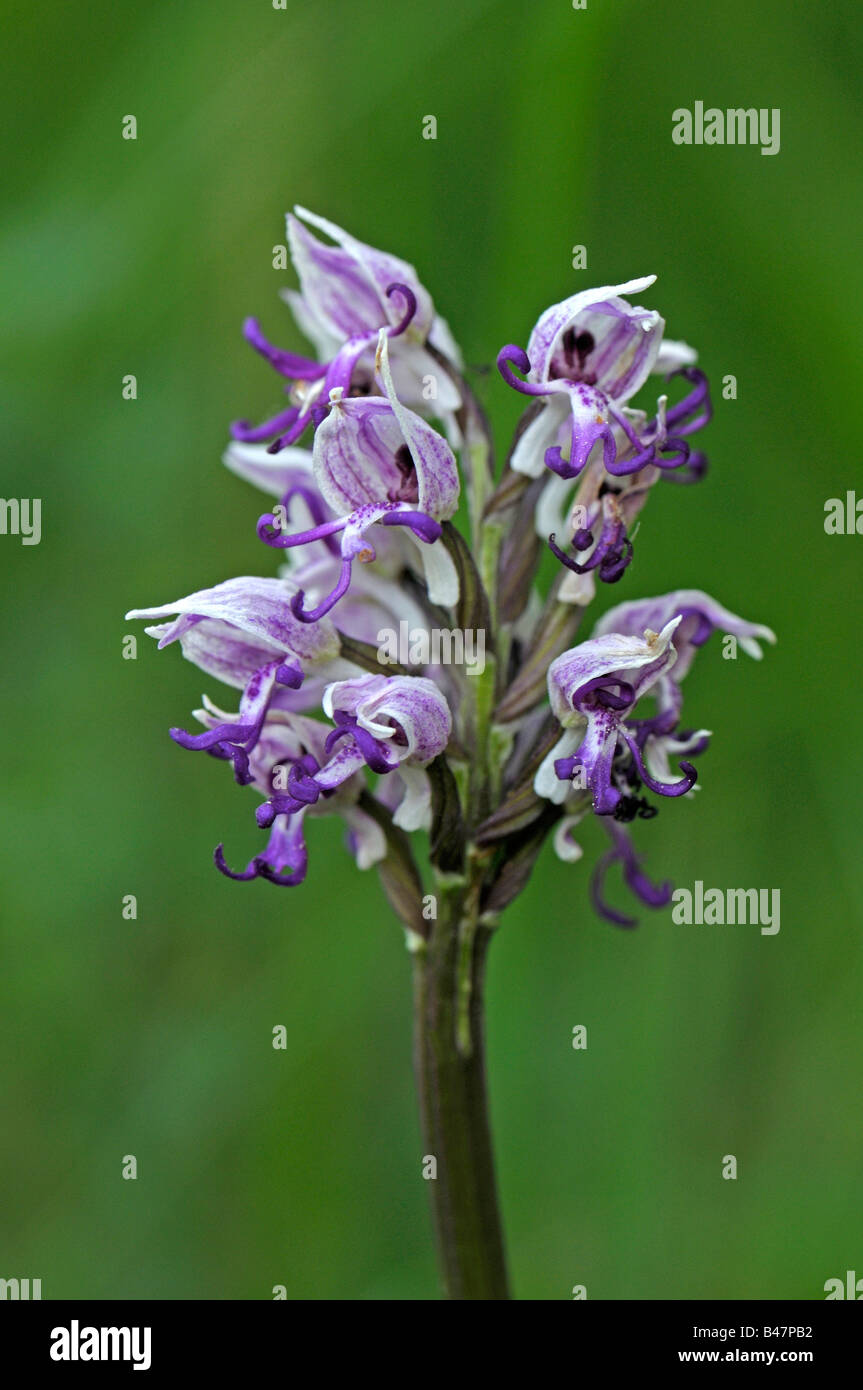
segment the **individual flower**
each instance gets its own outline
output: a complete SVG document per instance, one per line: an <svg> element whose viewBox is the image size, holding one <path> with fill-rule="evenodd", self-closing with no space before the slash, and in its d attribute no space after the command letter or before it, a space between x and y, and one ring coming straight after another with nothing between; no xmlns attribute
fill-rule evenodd
<svg viewBox="0 0 863 1390"><path fill-rule="evenodd" d="M179 639L184 656L217 680L243 691L237 716L218 723L203 734L193 735L174 727L170 736L184 748L204 750L216 757L232 761L238 782L250 781L249 761L270 706L308 705L310 691L300 691L307 671L326 671L339 652L339 640L335 627L327 621L312 628L296 619L291 609L292 589L283 579L244 577L232 579L164 605L129 611L127 619L155 620L174 616L174 620L147 627L146 632L157 639L160 649Z"/></svg>
<svg viewBox="0 0 863 1390"><path fill-rule="evenodd" d="M422 677L364 676L332 684L324 695L323 709L337 727L331 737L331 748L343 739L342 752L349 762L359 758L373 771L384 775L397 769L404 790L402 798L393 808L395 824L406 830L428 828L430 817L429 785L425 770L429 763L446 749L452 730L452 717L447 700L433 681Z"/></svg>
<svg viewBox="0 0 863 1390"><path fill-rule="evenodd" d="M706 380L694 366L695 353L684 344L663 341L664 321L657 312L629 305L622 296L642 292L656 280L652 275L617 286L581 292L544 311L531 333L526 352L514 344L501 349L497 364L505 380L515 389L542 402L542 408L521 434L510 461L513 470L539 477L544 465L564 478L578 478L598 446L606 473L623 477L652 463L663 470L679 469L688 463L691 451L685 436L700 428L711 416ZM665 397L659 401L656 416L646 422L625 407L652 372L682 373L693 387L684 400L669 409Z"/></svg>
<svg viewBox="0 0 863 1390"><path fill-rule="evenodd" d="M225 862L221 844L215 852L216 866L229 877L244 881L260 877L283 886L294 886L304 879L307 865L303 827L305 815L336 810L346 818L363 867L380 860L384 848L375 826L355 803L362 784L358 776L365 768L382 775L399 772L399 795L392 821L406 831L428 826L430 818L430 788L424 768L447 747L453 723L447 701L432 682L422 677L388 677L369 675L330 684L322 704L334 727L329 731L321 724L277 712L266 724L250 763L250 778L266 798L255 814L259 827L272 829L268 846L241 871L232 871ZM196 715L205 722L225 717L210 706Z"/></svg>
<svg viewBox="0 0 863 1390"><path fill-rule="evenodd" d="M320 361L275 348L266 340L255 318L247 319L243 330L248 341L288 383L291 406L258 427L239 421L231 428L235 439L248 443L270 440L274 453L294 443L314 420L318 409L325 408L332 390L339 389L346 395L367 393L373 388L375 351L381 329L394 339L394 374L402 398L421 409L428 398L427 382L434 381L435 415L451 424L462 401L449 373L441 370L439 358L458 366L461 357L444 320L437 316L430 296L410 264L364 244L329 221L298 207L287 219L288 241L301 289L285 293L300 329L314 345ZM323 242L308 229L311 225L332 239L335 245Z"/></svg>
<svg viewBox="0 0 863 1390"><path fill-rule="evenodd" d="M346 778L335 790L299 804L291 815L277 815L272 821L267 846L241 871L232 871L226 863L222 843L214 851L215 866L228 877L245 882L259 877L281 886L299 886L307 875L308 859L305 835L305 817L338 814L346 824L350 848L361 870L381 862L386 852L386 838L376 821L356 803L365 784L361 773ZM300 780L317 771L326 760L327 727L317 720L291 712L271 709L249 760L250 783L259 794L268 799L292 777ZM210 728L231 717L207 702L204 708L195 712L196 718Z"/></svg>
<svg viewBox="0 0 863 1390"><path fill-rule="evenodd" d="M353 563L358 559L368 564L377 554L366 533L373 525L402 526L421 546L430 601L450 605L459 597L456 569L441 539L441 522L454 514L458 504L460 483L456 458L444 437L399 401L390 372L388 338L383 331L379 337L378 360L385 395L347 398L338 387L331 393L328 412L315 429L313 469L318 491L336 516L301 532L286 535L275 512L260 517L257 534L268 544L277 548L290 548L339 536L341 566L335 587L314 608L306 609L302 592L292 598L292 610L297 620L313 624L332 609L350 588Z"/></svg>
<svg viewBox="0 0 863 1390"><path fill-rule="evenodd" d="M660 795L678 797L691 789L697 780L694 767L688 762L681 763L682 778L671 782L659 781L645 764L645 744L652 740L647 756L652 758L657 743L662 744L672 730L633 717L634 708L678 658L671 639L681 619L674 616L658 632L648 629L639 637L612 632L590 639L555 659L548 669L548 690L553 713L564 733L538 769L535 782L536 793L562 805L574 773L578 772L592 797L594 811L600 815L618 814L627 817L634 794L641 782ZM685 741L700 745L706 737L703 732Z"/></svg>
<svg viewBox="0 0 863 1390"><path fill-rule="evenodd" d="M620 861L627 886L648 906L661 906L670 899L670 885L654 886L644 874L623 825L635 819L651 819L658 809L642 795L645 788L663 797L679 797L696 787L696 770L690 759L707 750L710 732L679 729L682 702L681 681L692 666L696 649L717 629L733 635L750 657L761 658L760 640L776 641L771 629L739 618L700 590L682 590L656 598L618 605L601 619L591 639L552 661L547 677L552 710L564 732L541 764L534 780L535 791L565 809L555 835L555 848L560 858L576 861L582 853L572 832L590 809L603 819L613 844L596 866L592 888L594 903L604 916L622 926L634 923L603 904L602 884L609 865ZM656 704L652 715L636 715L636 706L648 694Z"/></svg>

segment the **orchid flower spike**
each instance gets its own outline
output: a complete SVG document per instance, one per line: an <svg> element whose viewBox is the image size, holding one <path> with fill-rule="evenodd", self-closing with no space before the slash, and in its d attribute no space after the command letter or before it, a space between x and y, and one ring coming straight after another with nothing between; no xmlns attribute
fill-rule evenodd
<svg viewBox="0 0 863 1390"><path fill-rule="evenodd" d="M232 764L235 779L258 793L257 823L270 839L243 869L229 867L220 844L214 862L230 878L296 886L307 874L305 827L311 816L339 814L360 867L377 864L385 892L413 944L434 938L409 834L428 830L427 856L436 874L469 886L472 909L490 924L524 886L545 836L569 863L583 857L577 827L597 815L611 842L596 866L591 890L598 912L621 927L635 922L605 902L604 879L614 865L637 898L653 907L668 901L671 885L647 879L628 828L697 789L696 761L709 745L709 730L682 726L683 682L698 650L715 630L756 658L775 635L692 588L616 605L601 618L589 639L574 645L582 614L601 585L630 581L635 535L658 481L697 482L708 465L694 438L711 417L709 389L692 347L666 339L662 315L638 302L655 283L653 275L572 295L541 313L524 349L511 344L498 353L499 373L529 401L497 479L492 432L452 337L412 264L358 240L331 222L298 207L287 218L287 240L300 287L284 293L312 356L271 345L253 318L244 335L282 380L286 407L262 425L237 424L223 459L227 468L270 498L256 534L279 558L279 578L238 577L158 607L131 610L162 647L178 640L187 659L240 693L236 713L223 710L206 696L194 716L202 731L170 730L175 742ZM653 402L634 403L652 376L678 381ZM548 546L561 567L549 589L540 564ZM468 506L460 517L462 468Z"/></svg>

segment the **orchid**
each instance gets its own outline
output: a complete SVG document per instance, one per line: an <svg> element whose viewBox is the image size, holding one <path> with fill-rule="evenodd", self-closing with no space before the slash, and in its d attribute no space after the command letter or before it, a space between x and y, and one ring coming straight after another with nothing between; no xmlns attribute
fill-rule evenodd
<svg viewBox="0 0 863 1390"><path fill-rule="evenodd" d="M402 399L421 407L424 379L436 374L440 356L459 367L460 354L446 323L436 314L430 295L420 282L414 268L398 258L368 246L325 219L299 207L287 217L288 242L301 289L284 295L302 332L313 344L319 357L311 358L277 349L268 342L254 317L246 320L243 333L249 343L286 381L292 405L258 427L241 420L231 428L235 439L250 443L272 438L271 451L278 452L300 438L314 419L317 405L326 404L333 389L365 395L373 381L373 359L381 329L400 340L395 368ZM445 377L440 384L440 407L444 419L452 421L461 401L451 378ZM336 245L321 242L306 224L324 232Z"/></svg>
<svg viewBox="0 0 863 1390"><path fill-rule="evenodd" d="M553 476L552 506L557 505L576 480L581 484L573 502L573 519L569 526L572 554L568 556L556 541L556 531L544 529L553 553L575 576L591 575L585 583L569 582L560 593L563 601L585 603L595 596L594 570L604 583L618 581L632 558L632 543L628 529L643 504L645 491L661 477L680 483L702 478L708 464L702 452L692 450L688 437L708 423L712 413L706 377L695 365L697 353L684 343L664 339L664 321L657 312L629 305L623 296L649 289L656 277L650 276L611 287L578 293L544 311L531 333L526 351L511 343L498 354L498 367L507 384L535 401L537 409L515 442L510 458L511 470L535 479L548 469ZM652 374L683 378L690 388L680 401L669 407L667 394L659 395L653 415L627 404ZM548 503L545 512L538 511L538 524L545 529Z"/></svg>
<svg viewBox="0 0 863 1390"><path fill-rule="evenodd" d="M602 915L623 926L635 924L604 904L599 891L607 864L622 859L626 882L647 906L662 906L670 899L670 885L655 890L636 869L628 838L618 823L653 818L658 809L641 794L644 789L664 798L684 797L697 788L695 766L688 760L707 751L711 735L708 730L680 730L681 682L691 667L696 651L717 628L736 637L749 655L760 659L759 639L775 642L771 629L739 619L703 592L686 590L654 599L621 604L603 617L592 638L553 660L548 671L549 700L563 733L537 770L534 787L538 794L561 806L573 799L577 805L558 832L556 847L561 858L575 858L572 830L586 812L586 791L598 816L613 818L606 823L614 841L612 851L601 861L593 883L593 901ZM636 718L638 702L649 696L655 700L655 714ZM672 760L678 762L677 776L671 769Z"/></svg>
<svg viewBox="0 0 863 1390"><path fill-rule="evenodd" d="M391 372L386 333L380 332L377 358L386 395L345 399L342 386L331 389L328 412L322 415L316 431L312 467L320 495L334 512L343 514L290 536L279 532L275 513L264 514L257 525L260 538L273 547L289 548L340 535L341 569L332 591L312 609L305 609L302 591L292 599L292 612L301 622L314 623L333 608L350 587L353 564L357 558L367 563L376 557L366 533L373 525L404 526L409 534L429 549L425 568L431 601L451 605L458 599L458 578L452 561L439 542L442 534L440 521L449 519L457 508L460 484L455 456L443 437L397 398ZM290 488L283 499L283 508L291 494Z"/></svg>
<svg viewBox="0 0 863 1390"><path fill-rule="evenodd" d="M413 956L416 974L416 1052L426 1144L440 1166L433 1199L446 1289L455 1298L508 1296L484 1096L481 998L486 949L505 909L525 888L546 840L579 877L584 856L579 828L594 817L611 839L592 871L589 893L598 916L627 929L637 922L606 898L607 871L617 865L630 892L649 909L669 902L672 882L650 879L630 833L664 806L684 806L698 788L698 766L712 739L708 729L682 723L683 683L698 650L716 630L757 659L770 628L738 617L701 590L682 589L651 599L629 598L603 613L588 640L577 640L582 617L606 584L630 586L637 531L659 481L698 482L707 460L691 441L711 420L709 388L692 347L667 337L660 313L628 300L653 289L654 276L573 294L541 313L524 350L510 343L497 354L501 376L528 401L503 468L496 479L490 430L451 335L414 268L301 208L288 218L288 239L300 287L284 295L315 356L273 347L252 318L244 335L283 379L290 404L263 425L235 424L223 459L228 469L271 499L254 529L276 574L228 579L174 602L131 610L163 648L174 643L208 677L241 693L235 712L206 695L194 716L202 732L170 729L178 745L232 764L235 780L257 796L253 825L266 839L244 867L220 840L213 855L217 871L249 892L299 887L311 877L313 821L338 815L359 869L375 868ZM470 646L432 641L440 631L482 634L484 661L470 669L445 655ZM405 624L422 638L394 664L395 632ZM669 391L638 404L652 376L669 380ZM550 585L541 578L546 547L560 565Z"/></svg>
<svg viewBox="0 0 863 1390"><path fill-rule="evenodd" d="M309 692L290 697L287 692L301 690L307 670L324 667L339 654L338 636L332 624L318 625L311 630L294 618L290 607L291 595L287 584L275 578L236 578L164 605L129 611L127 618L157 619L177 615L172 623L156 623L145 630L157 639L160 648L179 640L184 655L208 674L244 691L237 716L219 722L203 734L191 735L179 729L171 729L171 738L187 749L201 749L233 763L238 782L249 781L249 757L258 740L266 714L272 705L304 705Z"/></svg>
<svg viewBox="0 0 863 1390"><path fill-rule="evenodd" d="M685 343L663 342L664 321L657 312L630 306L622 296L641 292L655 283L654 275L611 287L579 293L544 311L531 333L526 352L513 344L502 349L497 358L502 376L514 389L542 401L544 409L526 430L513 453L512 468L536 477L544 464L563 477L578 477L596 448L601 450L604 467L613 476L627 475L650 463L668 469L684 465L691 451L683 436L707 422L708 412L703 377L692 369L696 354ZM666 397L659 400L655 419L638 429L624 407L653 372L686 374L696 388L669 412ZM569 451L556 440L569 419ZM513 367L527 375L520 380Z"/></svg>

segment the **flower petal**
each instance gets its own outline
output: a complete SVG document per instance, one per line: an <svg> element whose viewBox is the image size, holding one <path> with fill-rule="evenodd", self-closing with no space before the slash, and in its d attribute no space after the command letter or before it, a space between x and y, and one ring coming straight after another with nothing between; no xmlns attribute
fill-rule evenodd
<svg viewBox="0 0 863 1390"><path fill-rule="evenodd" d="M583 818L584 813L567 815L560 821L555 830L553 841L555 852L560 859L566 862L577 862L583 857L584 849L572 838L572 832L575 827Z"/></svg>
<svg viewBox="0 0 863 1390"><path fill-rule="evenodd" d="M399 769L399 775L404 787L404 794L393 816L394 824L408 832L429 828L431 824L431 786L428 775L422 768L402 763Z"/></svg>
<svg viewBox="0 0 863 1390"><path fill-rule="evenodd" d="M177 615L174 621L158 628L160 648L178 639L182 639L199 626L204 628L188 645L193 659L206 670L211 669L206 663L211 660L214 667L228 667L240 659L245 636L250 655L254 650L266 660L279 653L290 653L302 661L316 662L333 658L338 654L339 644L335 627L329 621L307 626L293 616L290 606L293 589L283 579L247 577L232 579L165 605L129 611L127 618L155 619Z"/></svg>
<svg viewBox="0 0 863 1390"><path fill-rule="evenodd" d="M230 471L272 496L281 497L297 483L314 486L311 450L295 446L289 446L276 454L271 454L266 446L236 442L230 444L223 456L223 461Z"/></svg>
<svg viewBox="0 0 863 1390"><path fill-rule="evenodd" d="M611 678L618 673L641 670L644 674L635 684L636 697L642 694L676 661L676 652L670 641L681 619L675 618L668 622L660 633L653 631L642 637L611 632L593 638L562 654L551 663L548 673L548 689L553 712L563 727L574 724L580 716L575 704L587 687L605 677Z"/></svg>
<svg viewBox="0 0 863 1390"><path fill-rule="evenodd" d="M369 504L386 502L389 494L397 490L404 480L396 462L396 454L404 442L401 430L389 404L383 397L343 398L335 395L330 410L315 432L313 456L314 475L320 491L337 514L354 511Z"/></svg>
<svg viewBox="0 0 863 1390"><path fill-rule="evenodd" d="M703 644L715 628L734 635L745 652L756 660L762 656L759 640L775 643L776 637L772 630L764 625L751 623L733 614L701 590L679 590L662 596L618 605L603 616L594 632L595 638L610 632L633 634L648 628L658 629L675 616L681 620L675 640L678 656L674 677L677 682L689 671L697 647Z"/></svg>
<svg viewBox="0 0 863 1390"><path fill-rule="evenodd" d="M383 330L379 337L377 357L387 399L400 428L403 442L407 445L416 472L419 510L440 520L450 518L457 509L460 489L459 473L455 457L446 440L423 419L402 404L396 392L390 367L388 335Z"/></svg>
<svg viewBox="0 0 863 1390"><path fill-rule="evenodd" d="M353 237L335 224L300 207L295 207L295 215L289 214L287 220L289 247L300 281L304 302L318 323L326 325L336 335L347 337L376 330L386 323L396 326L404 314L404 305L394 297L388 297L387 290L394 283L407 285L417 300L417 310L411 327L424 337L428 332L435 316L431 298L420 282L416 270L398 257L377 250ZM337 245L327 245L309 232L304 223L309 224L331 238Z"/></svg>
<svg viewBox="0 0 863 1390"><path fill-rule="evenodd" d="M606 379L610 384L622 383L626 388L626 396L613 396L614 399L626 399L636 391L646 378L658 349L664 325L660 317L642 309L632 309L619 296L639 293L652 285L657 277L649 276L632 280L620 285L582 291L547 309L537 322L530 336L527 351L531 369L530 380L544 383L551 378L553 357L563 335L569 328L587 328L590 323L597 350L601 351L606 338L612 338L616 350L605 365L603 378L595 383L606 391ZM649 332L641 328L629 333L621 326L626 322L625 315L630 315L632 324L648 323ZM650 343L650 352L646 353L640 341L640 333Z"/></svg>

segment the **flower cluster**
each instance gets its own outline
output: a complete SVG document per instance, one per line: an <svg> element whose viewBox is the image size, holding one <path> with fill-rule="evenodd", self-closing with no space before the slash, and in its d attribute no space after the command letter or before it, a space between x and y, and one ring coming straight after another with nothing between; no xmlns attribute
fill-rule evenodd
<svg viewBox="0 0 863 1390"><path fill-rule="evenodd" d="M177 744L231 763L236 781L259 794L256 822L269 840L243 869L232 868L221 843L214 853L216 868L232 879L296 886L307 875L306 817L339 814L359 867L378 866L389 899L409 931L423 937L422 888L409 834L428 830L432 867L444 874L474 875L481 911L492 917L522 889L547 835L566 861L582 857L573 829L590 813L601 819L612 839L593 876L596 909L621 926L633 922L603 899L603 875L617 862L631 891L648 906L664 904L672 891L647 879L629 839L628 822L656 816L656 798L691 797L709 732L681 727L682 681L698 649L717 628L757 657L771 630L736 617L703 592L685 589L654 599L625 602L605 613L588 640L572 644L584 611L601 585L619 583L633 558L634 524L656 481L694 482L705 474L706 458L691 442L712 416L708 386L691 347L665 338L661 315L628 302L652 287L654 276L573 295L543 312L523 348L506 345L497 358L503 381L530 399L501 477L494 483L489 427L466 379L457 345L412 265L363 244L332 224L301 209L288 217L288 239L300 287L284 296L315 355L305 356L273 346L251 318L244 335L281 379L288 404L260 425L235 422L224 462L274 500L256 524L260 541L283 555L277 576L231 578L172 603L131 612L163 646L178 640L184 655L208 675L240 692L237 711L220 710L207 696L195 716L203 732L170 731ZM412 632L480 628L491 658L473 679L455 665L393 667L381 650L382 636L408 620ZM561 566L547 595L536 581L544 543ZM653 374L669 385L646 410L630 404ZM471 540L454 525L465 478Z"/></svg>

